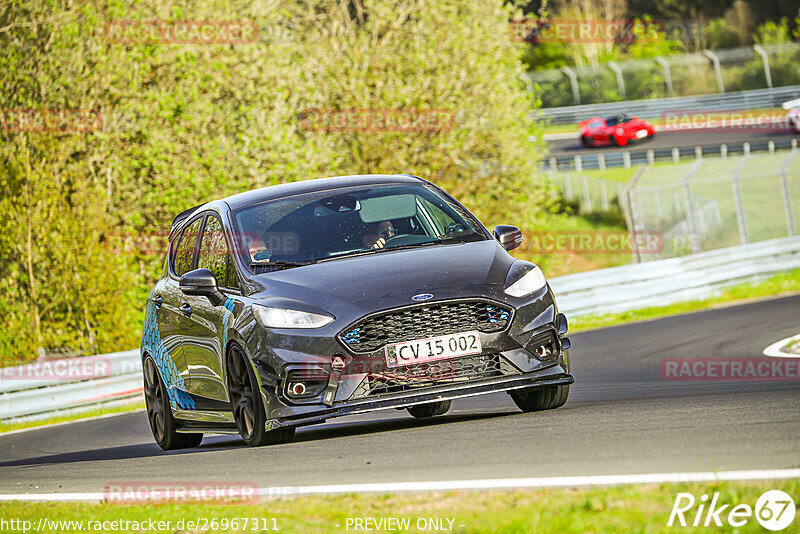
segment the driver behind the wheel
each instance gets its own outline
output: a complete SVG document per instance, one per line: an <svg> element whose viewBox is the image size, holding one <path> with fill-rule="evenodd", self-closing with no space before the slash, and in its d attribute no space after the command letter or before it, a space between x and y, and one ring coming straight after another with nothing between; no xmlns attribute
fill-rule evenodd
<svg viewBox="0 0 800 534"><path fill-rule="evenodd" d="M386 241L397 234L396 230L390 220L386 220L373 223L369 223L365 232L362 238L363 243L365 247L377 249L382 248L385 246Z"/></svg>

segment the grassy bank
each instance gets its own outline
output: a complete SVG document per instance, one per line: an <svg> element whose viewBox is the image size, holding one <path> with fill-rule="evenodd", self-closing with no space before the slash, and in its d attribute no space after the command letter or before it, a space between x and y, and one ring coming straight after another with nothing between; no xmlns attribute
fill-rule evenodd
<svg viewBox="0 0 800 534"><path fill-rule="evenodd" d="M122 406L102 407L76 413L67 413L49 418L37 420L26 420L10 423L0 422L0 434L7 432L18 430L62 423L80 421L80 420L102 416L126 413L139 410L144 410L144 403L141 399Z"/></svg>
<svg viewBox="0 0 800 534"><path fill-rule="evenodd" d="M711 527L720 532L735 531L727 523L727 514L734 505L744 504L754 507L759 496L767 490L782 489L796 500L800 494L800 480L767 482L651 485L645 486L628 485L604 488L526 490L522 491L466 492L384 495L352 495L273 500L260 504L213 503L148 505L33 503L12 502L0 504L0 517L32 522L35 527L43 517L51 521L82 521L81 530L76 523L56 525L60 532L85 532L89 521L120 521L118 532L138 532L141 526L123 522L165 521L164 528L147 529L148 532L194 532L185 522L207 518L206 530L216 532L251 532L255 520L267 531L275 526L283 533L338 532L356 531L354 518L381 520L390 518L408 519L409 529L373 529L379 532L404 531L414 532L435 530L417 528L417 521L440 520L444 526L460 533L485 532L521 533L534 532L641 532L700 531L692 528L668 527L667 523L678 493L691 493L699 501L701 496L719 493L718 506L730 504L720 517L726 527ZM736 532L762 532L759 523L752 517ZM691 524L698 509L694 507L684 515ZM213 518L218 528L211 528ZM244 518L250 523L244 526Z"/></svg>
<svg viewBox="0 0 800 534"><path fill-rule="evenodd" d="M650 320L668 316L699 311L720 306L738 304L752 300L792 294L800 292L800 269L787 273L774 276L762 282L737 285L723 290L716 296L709 299L683 302L665 306L653 307L619 313L570 318L570 328L572 332L619 325L632 322Z"/></svg>

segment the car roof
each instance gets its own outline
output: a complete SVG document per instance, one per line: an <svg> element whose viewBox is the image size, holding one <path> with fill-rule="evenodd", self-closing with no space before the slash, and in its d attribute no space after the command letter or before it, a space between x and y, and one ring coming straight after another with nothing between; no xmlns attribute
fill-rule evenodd
<svg viewBox="0 0 800 534"><path fill-rule="evenodd" d="M233 195L223 199L233 210L249 205L265 201L304 193L362 185L397 183L420 183L425 181L420 178L406 174L387 175L383 174L370 174L368 175L353 175L313 179L286 183L270 186Z"/></svg>

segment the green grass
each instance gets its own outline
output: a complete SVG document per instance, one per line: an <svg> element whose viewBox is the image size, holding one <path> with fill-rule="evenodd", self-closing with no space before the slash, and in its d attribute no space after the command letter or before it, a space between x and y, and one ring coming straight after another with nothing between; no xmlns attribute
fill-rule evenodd
<svg viewBox="0 0 800 534"><path fill-rule="evenodd" d="M348 518L410 518L410 532L419 532L415 525L420 518L440 518L453 520L453 533L497 532L507 533L634 532L699 532L702 528L667 527L667 523L678 492L692 493L699 502L701 496L719 493L718 506L729 505L720 518L726 526L713 528L715 532L734 532L727 522L727 514L734 505L747 504L753 509L761 493L773 489L783 490L797 501L800 494L800 480L779 481L693 484L633 485L599 488L510 491L424 493L388 495L351 495L272 500L259 504L211 503L143 505L52 503L27 503L13 502L0 504L0 517L6 520L15 519L32 522L34 530L40 519L84 521L84 533L87 521L171 521L154 530L140 529L149 532L192 532L197 531L177 524L179 520L218 519L217 528L208 527L208 532L251 532L253 517L263 521L271 528L273 517L280 532L289 533L355 532L352 525L347 530ZM736 532L763 532L755 518L751 517L748 523ZM248 528L231 528L229 521L235 518L250 518ZM122 523L113 532L139 532L136 525ZM697 511L696 506L684 515L691 523ZM74 526L60 526L58 532L77 532ZM788 530L795 531L798 518ZM111 532L110 523L102 532Z"/></svg>
<svg viewBox="0 0 800 534"><path fill-rule="evenodd" d="M135 401L128 405L103 408L98 408L78 413L65 414L50 418L38 420L9 423L0 422L0 433L23 429L43 426L52 424L77 421L83 419L104 415L122 413L144 409L144 401Z"/></svg>
<svg viewBox="0 0 800 534"><path fill-rule="evenodd" d="M619 313L587 316L570 319L570 331L573 332L623 324L632 322L650 320L673 315L703 310L719 306L738 303L753 299L792 294L800 291L800 269L788 273L774 276L762 282L732 286L724 290L718 295L710 299L683 302L665 306L647 308Z"/></svg>

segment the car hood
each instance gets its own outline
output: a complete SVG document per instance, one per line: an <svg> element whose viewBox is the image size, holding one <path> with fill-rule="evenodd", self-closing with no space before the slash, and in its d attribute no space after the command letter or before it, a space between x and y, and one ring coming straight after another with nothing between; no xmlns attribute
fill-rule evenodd
<svg viewBox="0 0 800 534"><path fill-rule="evenodd" d="M508 271L515 260L494 239L470 243L437 245L344 258L255 276L253 280L260 286L252 298L263 301L291 299L320 309L358 315L377 310L412 304L414 295L431 294L431 301L473 296L504 298L503 288Z"/></svg>

